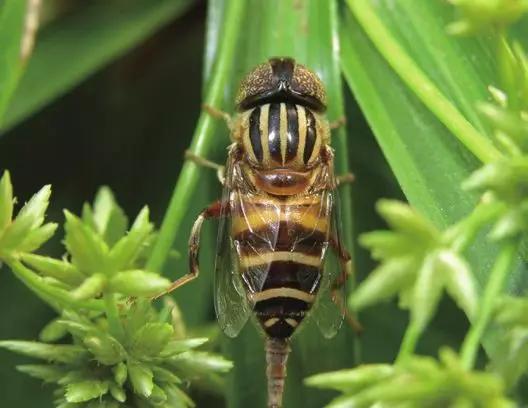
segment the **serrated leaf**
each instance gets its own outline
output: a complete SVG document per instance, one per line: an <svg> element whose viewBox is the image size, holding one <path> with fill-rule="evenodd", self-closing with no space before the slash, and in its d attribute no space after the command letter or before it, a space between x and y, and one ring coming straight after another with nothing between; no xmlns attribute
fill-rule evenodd
<svg viewBox="0 0 528 408"><path fill-rule="evenodd" d="M171 340L161 352L161 356L167 357L193 349L205 344L209 340L206 338L196 338L192 339L188 339L178 340L180 339Z"/></svg>
<svg viewBox="0 0 528 408"><path fill-rule="evenodd" d="M110 254L111 264L114 269L119 270L131 267L143 248L152 232L153 226L149 221L149 211L147 207L144 207L139 213L128 234L120 239L111 250Z"/></svg>
<svg viewBox="0 0 528 408"><path fill-rule="evenodd" d="M96 273L84 280L81 285L76 288L71 292L72 296L76 299L83 300L92 298L98 296L102 292L105 287L107 282L107 276L101 273Z"/></svg>
<svg viewBox="0 0 528 408"><path fill-rule="evenodd" d="M64 226L65 232L65 238L64 242L68 251L72 256L72 263L82 272L88 274L103 273L107 273L107 263L106 261L109 250L105 242L95 232L69 211L65 210L66 221Z"/></svg>
<svg viewBox="0 0 528 408"><path fill-rule="evenodd" d="M381 265L370 274L353 293L349 300L350 307L354 310L360 310L377 302L386 300L393 296L411 283L416 275L416 261L411 258L403 258L389 261Z"/></svg>
<svg viewBox="0 0 528 408"><path fill-rule="evenodd" d="M33 252L39 248L53 236L59 224L53 223L48 223L38 228L30 231L26 237L21 243L18 247L18 251L25 252Z"/></svg>
<svg viewBox="0 0 528 408"><path fill-rule="evenodd" d="M160 294L170 286L170 281L155 273L142 270L131 270L117 273L108 283L107 290L129 296L148 297Z"/></svg>
<svg viewBox="0 0 528 408"><path fill-rule="evenodd" d="M56 279L71 285L78 285L86 278L83 274L79 272L75 266L65 260L59 260L49 257L33 254L22 254L21 259L22 261L38 271L39 273Z"/></svg>
<svg viewBox="0 0 528 408"><path fill-rule="evenodd" d="M68 384L66 388L65 398L68 402L75 403L79 403L88 401L92 399L98 398L102 396L108 392L109 385L108 382L99 381L95 380L85 381L77 383Z"/></svg>
<svg viewBox="0 0 528 408"><path fill-rule="evenodd" d="M56 365L36 365L28 364L26 365L20 365L16 367L18 371L22 372L30 376L41 380L45 382L56 382L65 375L67 369Z"/></svg>
<svg viewBox="0 0 528 408"><path fill-rule="evenodd" d="M208 373L212 371L225 372L229 371L233 367L233 363L220 356L219 355L205 352L191 351L181 353L167 360L175 367L184 373L188 370L193 370L199 373Z"/></svg>
<svg viewBox="0 0 528 408"><path fill-rule="evenodd" d="M127 366L128 370L128 375L133 387L135 393L144 397L149 397L152 393L154 387L153 378L153 373L146 365L139 363L132 362L128 362Z"/></svg>
<svg viewBox="0 0 528 408"><path fill-rule="evenodd" d="M31 231L39 227L44 222L44 215L49 203L49 198L51 194L51 186L45 186L30 199L19 212L13 222L4 230L4 234L0 238L0 247L4 250L16 250L19 245L25 240L29 233Z"/></svg>
<svg viewBox="0 0 528 408"><path fill-rule="evenodd" d="M151 368L153 372L155 380L159 383L159 382L168 383L179 384L182 382L180 378L170 371L166 369L159 366L155 366Z"/></svg>
<svg viewBox="0 0 528 408"><path fill-rule="evenodd" d="M117 364L123 361L126 357L127 353L121 344L111 336L103 332L96 332L92 331L85 336L82 341L85 346L93 355L99 363L109 366Z"/></svg>
<svg viewBox="0 0 528 408"><path fill-rule="evenodd" d="M93 208L93 219L98 231L110 248L125 234L128 226L128 219L121 208L117 203L113 194L109 187L103 186L97 192Z"/></svg>
<svg viewBox="0 0 528 408"><path fill-rule="evenodd" d="M52 345L43 343L28 341L23 341L7 340L5 341L0 341L0 347L4 348L17 353L31 357L50 361L54 361L64 363L77 363L85 360L87 356L87 352L81 347L73 345Z"/></svg>
<svg viewBox="0 0 528 408"><path fill-rule="evenodd" d="M130 351L136 358L149 357L155 357L159 355L162 350L166 347L169 341L174 334L174 331L171 325L167 323L147 323L138 331L134 335L132 339Z"/></svg>
<svg viewBox="0 0 528 408"><path fill-rule="evenodd" d="M11 222L13 214L13 192L12 185L10 177L10 173L6 170L3 174L0 180L0 233Z"/></svg>

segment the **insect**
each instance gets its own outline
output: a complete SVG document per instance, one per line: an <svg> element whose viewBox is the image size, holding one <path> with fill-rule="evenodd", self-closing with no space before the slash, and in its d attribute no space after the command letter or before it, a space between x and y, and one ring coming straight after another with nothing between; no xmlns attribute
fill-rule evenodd
<svg viewBox="0 0 528 408"><path fill-rule="evenodd" d="M268 387L268 407L281 408L290 338L309 314L314 319L326 337L334 336L343 321L344 308L338 292L351 268L351 259L340 240L337 189L339 181L334 174L333 151L330 145L330 125L325 116L326 96L324 86L316 74L290 58L273 58L253 69L242 81L236 100L237 115L228 119L232 142L228 150L228 158L223 179L224 191L222 198L205 209L195 221L189 241L190 272L173 283L172 290L199 276L198 259L200 232L204 219L219 218L218 248L215 269L215 307L220 326L229 337L236 337L252 314L265 334ZM194 157L197 162L210 165L206 160Z"/></svg>

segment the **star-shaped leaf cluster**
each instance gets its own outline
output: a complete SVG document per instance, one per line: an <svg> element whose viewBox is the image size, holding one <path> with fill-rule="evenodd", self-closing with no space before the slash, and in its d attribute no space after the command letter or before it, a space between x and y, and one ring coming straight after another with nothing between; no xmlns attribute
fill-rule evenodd
<svg viewBox="0 0 528 408"><path fill-rule="evenodd" d="M498 408L514 407L514 403L506 398L501 378L491 373L464 370L458 357L451 349L441 349L439 355L439 360L429 357L414 356L397 365L378 364L358 366L358 368L316 375L307 379L306 383L311 386L337 390L343 394L326 406L332 408L394 407L403 408L433 407Z"/></svg>
<svg viewBox="0 0 528 408"><path fill-rule="evenodd" d="M42 364L31 364L19 366L19 370L48 383L55 384L56 406L65 408L84 407L186 407L195 405L184 391L184 381L209 377L218 382L218 374L231 369L231 363L216 355L195 349L207 341L203 338L183 339L177 337L174 327L145 301L139 301L128 305L121 317L125 333L124 339L120 341L108 332L108 323L104 317L91 318L71 311L65 311L62 316L48 324L41 333L41 342L21 341L1 341L0 346L21 354L43 360ZM69 337L73 340L63 344L53 343Z"/></svg>
<svg viewBox="0 0 528 408"><path fill-rule="evenodd" d="M486 201L502 206L491 234L493 239L509 239L519 237L528 227L528 59L522 48L517 44L510 46L503 44L506 61L503 68L503 86L505 90L490 88L495 103L482 103L479 108L491 124L494 131L494 137L503 154L501 158L485 165L473 173L463 186L468 189L475 190L485 193Z"/></svg>
<svg viewBox="0 0 528 408"><path fill-rule="evenodd" d="M381 200L378 204L378 210L392 229L367 233L360 236L360 243L371 250L373 258L380 261L380 265L363 281L350 297L349 304L353 310L359 310L372 304L399 296L401 306L411 310L411 320L420 331L424 329L436 310L442 294L445 290L469 316L473 315L477 306L477 296L474 279L469 266L461 254L453 246L455 234L450 231L442 232L408 205L397 201Z"/></svg>
<svg viewBox="0 0 528 408"><path fill-rule="evenodd" d="M145 255L153 238L153 226L149 220L149 212L147 207L143 208L128 231L128 220L119 206L108 188L103 187L97 194L93 208L86 203L81 218L65 210L65 236L64 243L69 254L61 260L34 254L24 254L20 257L24 263L35 270L62 289L68 290L75 299L84 300L98 297L103 293L114 293L126 296L152 296L160 293L167 288L170 282L156 273L144 269Z"/></svg>

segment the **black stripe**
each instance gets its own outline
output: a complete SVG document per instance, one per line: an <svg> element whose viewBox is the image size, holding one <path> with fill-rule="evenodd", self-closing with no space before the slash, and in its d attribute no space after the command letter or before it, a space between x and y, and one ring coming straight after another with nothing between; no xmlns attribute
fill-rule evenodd
<svg viewBox="0 0 528 408"><path fill-rule="evenodd" d="M255 308L256 316L263 326L263 328L270 337L286 338L291 336L295 329L284 321L283 319L290 318L300 323L305 316L311 305L301 300L284 297L279 297L257 302ZM269 319L275 317L281 319L272 326L267 328L263 324Z"/></svg>
<svg viewBox="0 0 528 408"><path fill-rule="evenodd" d="M243 279L251 292L258 292L269 289L284 288L282 287L297 289L309 294L315 294L319 288L321 276L321 268L290 261L274 261L269 264L262 265L249 268L243 272Z"/></svg>
<svg viewBox="0 0 528 408"><path fill-rule="evenodd" d="M314 116L310 110L305 109L306 115L306 139L303 158L305 164L307 163L311 156L313 152L317 135L316 132L315 120Z"/></svg>
<svg viewBox="0 0 528 408"><path fill-rule="evenodd" d="M252 112L249 119L249 136L253 152L258 162L262 162L263 158L263 152L261 139L260 122L260 117L261 111L260 107L256 107Z"/></svg>
<svg viewBox="0 0 528 408"><path fill-rule="evenodd" d="M270 155L272 159L278 162L282 162L281 151L280 128L280 104L271 104L269 109L268 126L268 143L269 147Z"/></svg>
<svg viewBox="0 0 528 408"><path fill-rule="evenodd" d="M293 159L297 152L299 141L298 117L296 105L292 104L286 104L287 114L287 133L288 131L287 139L287 143L286 160L287 162Z"/></svg>
<svg viewBox="0 0 528 408"><path fill-rule="evenodd" d="M321 231L312 229L314 227L307 227L303 224L299 224L288 221L280 221L277 231L276 223L257 229L252 229L252 227L248 225L246 229L234 235L233 239L237 241L249 241L257 245L264 239L269 239L265 242L272 242L280 244L286 242L290 242L294 239L301 237L305 240L310 240L313 242L327 242L328 240L327 234ZM289 235L294 231L293 236Z"/></svg>

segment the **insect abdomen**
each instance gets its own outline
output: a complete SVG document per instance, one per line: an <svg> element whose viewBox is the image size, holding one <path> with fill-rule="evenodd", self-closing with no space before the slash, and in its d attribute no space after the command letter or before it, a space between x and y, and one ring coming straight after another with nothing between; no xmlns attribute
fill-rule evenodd
<svg viewBox="0 0 528 408"><path fill-rule="evenodd" d="M287 201L277 202L272 198L263 196L261 200L252 200L243 204L244 211L240 214L233 214L233 236L239 259L239 267L248 291L248 295L253 302L256 315L266 333L272 338L289 338L302 321L314 302L322 275L322 259L328 243L328 223L317 197L308 197L304 203L291 204ZM249 199L238 197L244 201Z"/></svg>

